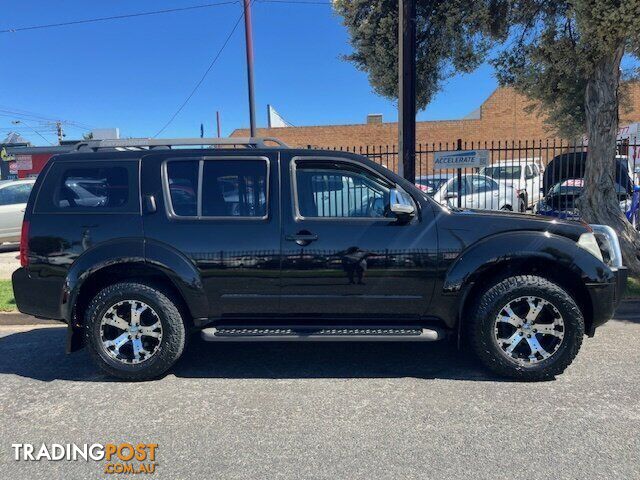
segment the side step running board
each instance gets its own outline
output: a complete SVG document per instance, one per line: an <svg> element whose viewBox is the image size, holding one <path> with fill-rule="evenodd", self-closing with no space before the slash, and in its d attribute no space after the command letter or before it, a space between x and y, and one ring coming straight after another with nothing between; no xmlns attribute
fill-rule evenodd
<svg viewBox="0 0 640 480"><path fill-rule="evenodd" d="M221 326L206 328L201 331L203 340L211 342L284 341L437 341L445 338L445 332L439 329L416 327L335 327L326 328L294 327L228 327Z"/></svg>

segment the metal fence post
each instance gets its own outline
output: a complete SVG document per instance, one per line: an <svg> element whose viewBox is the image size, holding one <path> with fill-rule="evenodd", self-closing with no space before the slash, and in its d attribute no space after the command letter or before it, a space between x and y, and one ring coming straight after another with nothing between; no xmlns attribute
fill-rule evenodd
<svg viewBox="0 0 640 480"><path fill-rule="evenodd" d="M462 208L462 169L458 167L457 172L457 206L458 208ZM456 150L458 150L458 151L462 150L462 139L458 139L457 142L457 146Z"/></svg>

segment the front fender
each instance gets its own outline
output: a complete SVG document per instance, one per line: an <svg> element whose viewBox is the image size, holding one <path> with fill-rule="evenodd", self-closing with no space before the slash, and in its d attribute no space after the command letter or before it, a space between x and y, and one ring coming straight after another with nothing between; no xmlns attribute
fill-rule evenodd
<svg viewBox="0 0 640 480"><path fill-rule="evenodd" d="M443 294L455 294L480 277L484 271L488 270L500 263L516 260L525 260L538 259L552 262L560 268L566 268L580 278L584 284L599 284L610 283L614 281L614 274L605 264L588 252L578 246L576 242L564 237L546 232L506 232L485 238L473 244L465 250L448 269L443 286Z"/></svg>

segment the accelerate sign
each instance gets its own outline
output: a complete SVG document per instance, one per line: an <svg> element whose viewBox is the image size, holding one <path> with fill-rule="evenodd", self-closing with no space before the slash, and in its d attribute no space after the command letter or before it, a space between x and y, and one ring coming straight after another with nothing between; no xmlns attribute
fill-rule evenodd
<svg viewBox="0 0 640 480"><path fill-rule="evenodd" d="M469 150L467 151L447 151L435 152L434 157L434 170L450 169L473 168L477 168L487 166L489 162L489 150Z"/></svg>

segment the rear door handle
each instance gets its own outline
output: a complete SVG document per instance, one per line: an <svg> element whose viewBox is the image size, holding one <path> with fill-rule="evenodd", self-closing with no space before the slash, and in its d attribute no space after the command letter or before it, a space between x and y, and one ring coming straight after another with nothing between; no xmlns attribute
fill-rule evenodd
<svg viewBox="0 0 640 480"><path fill-rule="evenodd" d="M300 246L304 246L308 245L314 241L318 241L318 236L309 232L299 232L298 234L292 235L286 235L285 240L289 241L293 241Z"/></svg>

